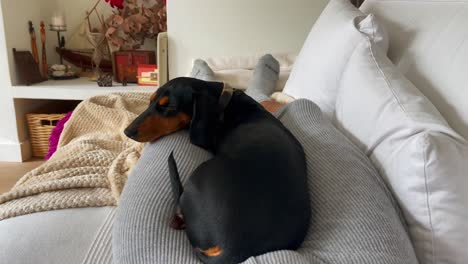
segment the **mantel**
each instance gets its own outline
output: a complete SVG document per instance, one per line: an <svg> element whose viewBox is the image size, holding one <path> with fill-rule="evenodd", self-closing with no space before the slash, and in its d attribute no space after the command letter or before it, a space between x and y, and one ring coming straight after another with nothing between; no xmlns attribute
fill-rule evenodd
<svg viewBox="0 0 468 264"><path fill-rule="evenodd" d="M63 100L84 100L92 96L103 95L116 92L150 92L155 91L158 87L150 86L139 86L135 84L130 84L127 86L123 86L115 82L113 87L100 87L94 82L89 81L87 78L80 78L72 80L50 80L37 84L29 86L12 86L13 97L16 99L40 99Z"/></svg>

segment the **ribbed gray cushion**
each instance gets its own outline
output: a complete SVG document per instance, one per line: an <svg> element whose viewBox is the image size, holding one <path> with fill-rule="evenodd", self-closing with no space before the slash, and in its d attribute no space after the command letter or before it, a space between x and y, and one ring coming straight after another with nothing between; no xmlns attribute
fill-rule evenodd
<svg viewBox="0 0 468 264"><path fill-rule="evenodd" d="M310 101L298 100L282 109L278 116L303 145L307 157L309 186L313 212L310 230L303 245L297 252L287 251L274 252L251 258L245 262L249 264L262 263L358 263L363 264L390 263L401 264L417 262L395 201L369 160L322 116L319 108ZM113 231L113 251L115 263L162 263L166 264L187 263L200 263L195 257L184 232L170 229L169 222L173 214L175 205L170 190L166 157L174 150L183 181L202 162L210 158L210 154L203 150L190 144L187 132L180 132L148 145L145 149L143 155L130 176L122 196L117 213Z"/></svg>

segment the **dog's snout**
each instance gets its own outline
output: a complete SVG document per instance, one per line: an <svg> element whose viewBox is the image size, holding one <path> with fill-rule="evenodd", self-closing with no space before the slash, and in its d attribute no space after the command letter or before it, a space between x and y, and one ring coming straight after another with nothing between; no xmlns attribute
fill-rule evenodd
<svg viewBox="0 0 468 264"><path fill-rule="evenodd" d="M124 133L127 137L132 138L132 139L136 137L138 133L138 130L133 127L127 127L124 131Z"/></svg>

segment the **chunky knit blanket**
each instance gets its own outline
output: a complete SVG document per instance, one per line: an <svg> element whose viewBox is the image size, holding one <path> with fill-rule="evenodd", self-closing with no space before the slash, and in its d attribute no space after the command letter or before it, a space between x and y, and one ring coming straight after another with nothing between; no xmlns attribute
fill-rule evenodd
<svg viewBox="0 0 468 264"><path fill-rule="evenodd" d="M150 93L122 93L90 98L79 105L65 127L60 139L59 148L52 158L41 166L22 177L12 190L0 196L0 220L26 214L59 209L116 205L130 170L138 159L143 148L143 144L137 143L127 138L123 133L125 128L137 115L145 110L149 102Z"/></svg>

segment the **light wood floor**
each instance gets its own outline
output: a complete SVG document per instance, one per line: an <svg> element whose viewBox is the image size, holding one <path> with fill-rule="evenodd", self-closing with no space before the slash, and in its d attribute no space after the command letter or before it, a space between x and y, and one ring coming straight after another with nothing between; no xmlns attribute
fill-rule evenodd
<svg viewBox="0 0 468 264"><path fill-rule="evenodd" d="M0 162L0 194L9 191L14 185L18 180L21 177L30 171L41 165L45 161L41 160L33 160L22 163L18 163Z"/></svg>

